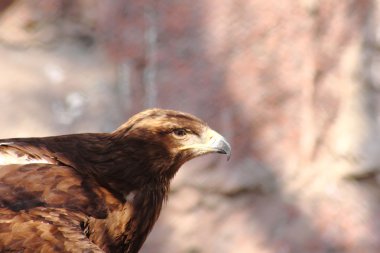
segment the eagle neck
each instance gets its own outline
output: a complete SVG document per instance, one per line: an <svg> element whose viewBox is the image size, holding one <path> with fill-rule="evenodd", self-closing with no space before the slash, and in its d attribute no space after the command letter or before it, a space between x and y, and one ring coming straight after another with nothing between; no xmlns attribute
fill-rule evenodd
<svg viewBox="0 0 380 253"><path fill-rule="evenodd" d="M147 236L151 230L153 226L157 220L161 211L163 203L167 198L168 193L169 189L169 181L164 180L166 181L161 184L147 185L139 190L131 193L133 197L126 201L131 201L133 210L139 210L133 212L132 216L126 227L125 231L122 237L122 242L120 242L124 245L120 248L124 248L124 252L131 253L139 252L138 251L141 247L145 241Z"/></svg>

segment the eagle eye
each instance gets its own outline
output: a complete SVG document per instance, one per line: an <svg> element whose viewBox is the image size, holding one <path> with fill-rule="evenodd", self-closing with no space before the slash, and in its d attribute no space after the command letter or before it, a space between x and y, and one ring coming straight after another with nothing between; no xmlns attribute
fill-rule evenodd
<svg viewBox="0 0 380 253"><path fill-rule="evenodd" d="M173 132L174 135L178 137L183 137L187 135L187 131L185 129L179 128L178 129L174 129Z"/></svg>

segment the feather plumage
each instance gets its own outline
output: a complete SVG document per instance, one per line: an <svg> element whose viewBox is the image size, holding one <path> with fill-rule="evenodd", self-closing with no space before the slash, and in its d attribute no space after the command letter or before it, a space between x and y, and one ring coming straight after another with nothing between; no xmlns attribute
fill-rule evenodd
<svg viewBox="0 0 380 253"><path fill-rule="evenodd" d="M36 138L26 138L6 139L0 141L0 252L138 252L158 217L164 200L168 195L170 181L183 163L197 156L213 152L225 153L229 154L230 148L227 142L202 121L191 115L169 110L151 109L136 115L115 131L111 133L99 133L81 134Z"/></svg>

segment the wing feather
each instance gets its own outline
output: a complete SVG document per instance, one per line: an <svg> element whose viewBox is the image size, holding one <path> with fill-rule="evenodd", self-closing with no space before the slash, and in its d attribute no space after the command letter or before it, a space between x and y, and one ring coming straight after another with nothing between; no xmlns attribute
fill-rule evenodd
<svg viewBox="0 0 380 253"><path fill-rule="evenodd" d="M89 239L84 231L84 226L91 220L107 220L109 213L119 208L121 203L109 192L89 179L84 178L71 167L51 164L35 164L14 165L0 166L0 252L27 252L32 248L31 252L83 252L79 249L85 249L89 252L104 252ZM98 231L103 234L107 228L103 228Z"/></svg>
<svg viewBox="0 0 380 253"><path fill-rule="evenodd" d="M13 165L1 166L0 173L0 207L7 208L15 211L28 209L39 206L67 208L71 210L76 210L97 218L105 218L107 215L107 205L103 198L102 194L104 190L89 179L85 179L70 167L47 164L27 164L25 165Z"/></svg>
<svg viewBox="0 0 380 253"><path fill-rule="evenodd" d="M59 208L48 208L40 207L27 211L15 212L4 208L0 209L0 251L3 252L89 252L105 252L94 244L86 237L81 228L81 224L86 217L76 212L69 212L65 209Z"/></svg>
<svg viewBox="0 0 380 253"><path fill-rule="evenodd" d="M114 252L121 247L123 241L131 236L125 234L134 210L131 203L122 196L117 195L103 184L93 177L91 165L97 161L114 160L109 157L112 153L109 149L109 136L101 134L82 134L77 135L49 137L43 138L28 138L0 140L0 252L26 252L30 249L34 252L50 252L54 251L71 252L88 252L77 249L89 249L89 252ZM90 165L84 158L90 159Z"/></svg>
<svg viewBox="0 0 380 253"><path fill-rule="evenodd" d="M22 164L41 163L72 166L73 164L72 158L78 158L77 154L81 149L77 147L81 141L80 135L67 135L65 136L60 136L36 138L22 138L6 139L0 140L0 165L15 164ZM87 136L92 141L91 135L85 135L84 139L85 141ZM65 155L62 153L70 153Z"/></svg>
<svg viewBox="0 0 380 253"><path fill-rule="evenodd" d="M4 142L6 143L0 143L0 165L17 164L43 163L55 163L54 160L50 159L43 158L43 157L23 149L19 148L16 146L11 146L15 144Z"/></svg>

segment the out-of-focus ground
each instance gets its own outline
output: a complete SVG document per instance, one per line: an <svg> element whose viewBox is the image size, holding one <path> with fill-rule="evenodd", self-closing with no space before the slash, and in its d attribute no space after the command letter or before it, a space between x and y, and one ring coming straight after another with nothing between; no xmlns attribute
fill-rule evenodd
<svg viewBox="0 0 380 253"><path fill-rule="evenodd" d="M331 253L336 252L359 253L380 253L380 189L378 173L380 169L379 93L380 83L380 25L379 0L361 0L342 1L338 0L202 0L168 1L28 0L2 0L0 4L0 137L40 136L82 132L111 131L133 114L145 108L154 106L187 111L204 119L232 143L233 157L227 164L223 157L211 156L197 159L184 166L174 180L169 200L141 252L216 253Z"/></svg>

